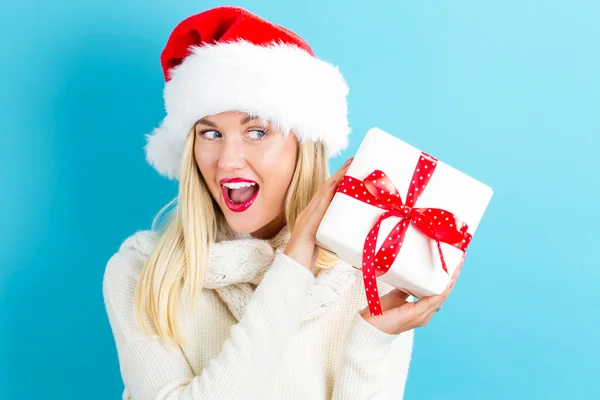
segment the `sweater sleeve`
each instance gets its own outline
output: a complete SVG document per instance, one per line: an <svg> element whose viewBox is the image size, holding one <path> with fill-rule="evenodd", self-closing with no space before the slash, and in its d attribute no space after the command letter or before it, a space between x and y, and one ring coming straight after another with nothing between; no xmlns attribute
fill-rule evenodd
<svg viewBox="0 0 600 400"><path fill-rule="evenodd" d="M283 253L278 254L246 306L243 318L230 329L230 336L224 343L221 351L198 376L194 375L182 351L166 346L157 335L147 336L138 331L133 315L135 286L139 277L140 253L123 247L108 261L103 283L105 305L116 344L121 373L126 390L135 400L169 400L258 398L282 358L285 347L300 325L305 305L305 299L315 278L310 271Z"/></svg>
<svg viewBox="0 0 600 400"><path fill-rule="evenodd" d="M405 384L407 379L412 350L414 331L412 330L395 335L382 332L367 322L358 312L352 322L345 339L345 351L336 377L333 395L333 400L354 399L401 400L404 395Z"/></svg>

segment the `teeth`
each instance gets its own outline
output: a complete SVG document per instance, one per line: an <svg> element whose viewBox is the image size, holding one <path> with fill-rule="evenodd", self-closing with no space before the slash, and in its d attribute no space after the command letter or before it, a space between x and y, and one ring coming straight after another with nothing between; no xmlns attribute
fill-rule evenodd
<svg viewBox="0 0 600 400"><path fill-rule="evenodd" d="M244 187L248 187L256 185L256 183L252 182L253 183L247 182L238 182L236 183L224 183L223 186L224 186L231 189L238 189Z"/></svg>

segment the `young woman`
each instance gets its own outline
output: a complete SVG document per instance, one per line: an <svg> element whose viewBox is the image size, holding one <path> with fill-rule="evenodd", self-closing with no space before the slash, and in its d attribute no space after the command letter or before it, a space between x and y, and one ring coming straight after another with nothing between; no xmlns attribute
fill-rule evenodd
<svg viewBox="0 0 600 400"><path fill-rule="evenodd" d="M157 217L151 231L140 231L126 239L107 264L103 284L103 293L125 387L123 399L345 399L402 398L410 362L414 328L425 325L451 292L452 283L443 294L412 302L405 293L378 282L384 315L369 315L360 271L315 246L315 232L351 160L333 175L328 177L328 159L346 147L349 134L346 99L348 88L336 67L316 58L307 43L292 32L237 7L219 7L187 18L174 29L161 56L166 82L164 93L167 114L160 127L147 137L146 158L159 173L179 181L179 191L165 224Z"/></svg>

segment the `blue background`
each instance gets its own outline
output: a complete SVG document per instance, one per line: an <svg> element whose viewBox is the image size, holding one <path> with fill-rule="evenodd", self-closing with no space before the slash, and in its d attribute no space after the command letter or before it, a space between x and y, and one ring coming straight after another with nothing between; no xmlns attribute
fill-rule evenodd
<svg viewBox="0 0 600 400"><path fill-rule="evenodd" d="M600 398L597 376L600 331L598 238L600 191L597 162L600 145L600 3L592 1L337 1L269 2L254 0L237 3L304 36L320 57L340 66L350 84L352 146L330 166L334 169L355 152L366 130L375 124L493 187L495 194L470 249L470 254L454 293L427 327L418 330L405 399L571 399ZM160 177L144 162L144 137L164 116L159 55L172 29L182 18L220 3L207 1L8 1L0 4L0 233L0 399L118 399L123 389L116 354L101 295L102 277L107 260L129 234L149 227L154 214L177 192L175 184Z"/></svg>

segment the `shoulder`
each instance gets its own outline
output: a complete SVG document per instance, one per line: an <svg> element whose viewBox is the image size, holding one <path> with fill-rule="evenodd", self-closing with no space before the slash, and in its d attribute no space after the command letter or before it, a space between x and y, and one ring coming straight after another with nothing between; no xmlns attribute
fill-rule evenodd
<svg viewBox="0 0 600 400"><path fill-rule="evenodd" d="M152 251L155 245L158 238L157 232L149 230L141 230L131 235L123 241L119 248L118 254L127 253L131 252L139 256L148 257Z"/></svg>
<svg viewBox="0 0 600 400"><path fill-rule="evenodd" d="M107 263L103 277L103 293L105 297L122 294L123 290L130 289L133 283L137 281L146 262L154 248L158 235L155 231L145 230L138 231L126 238L119 247L118 251L111 256Z"/></svg>

